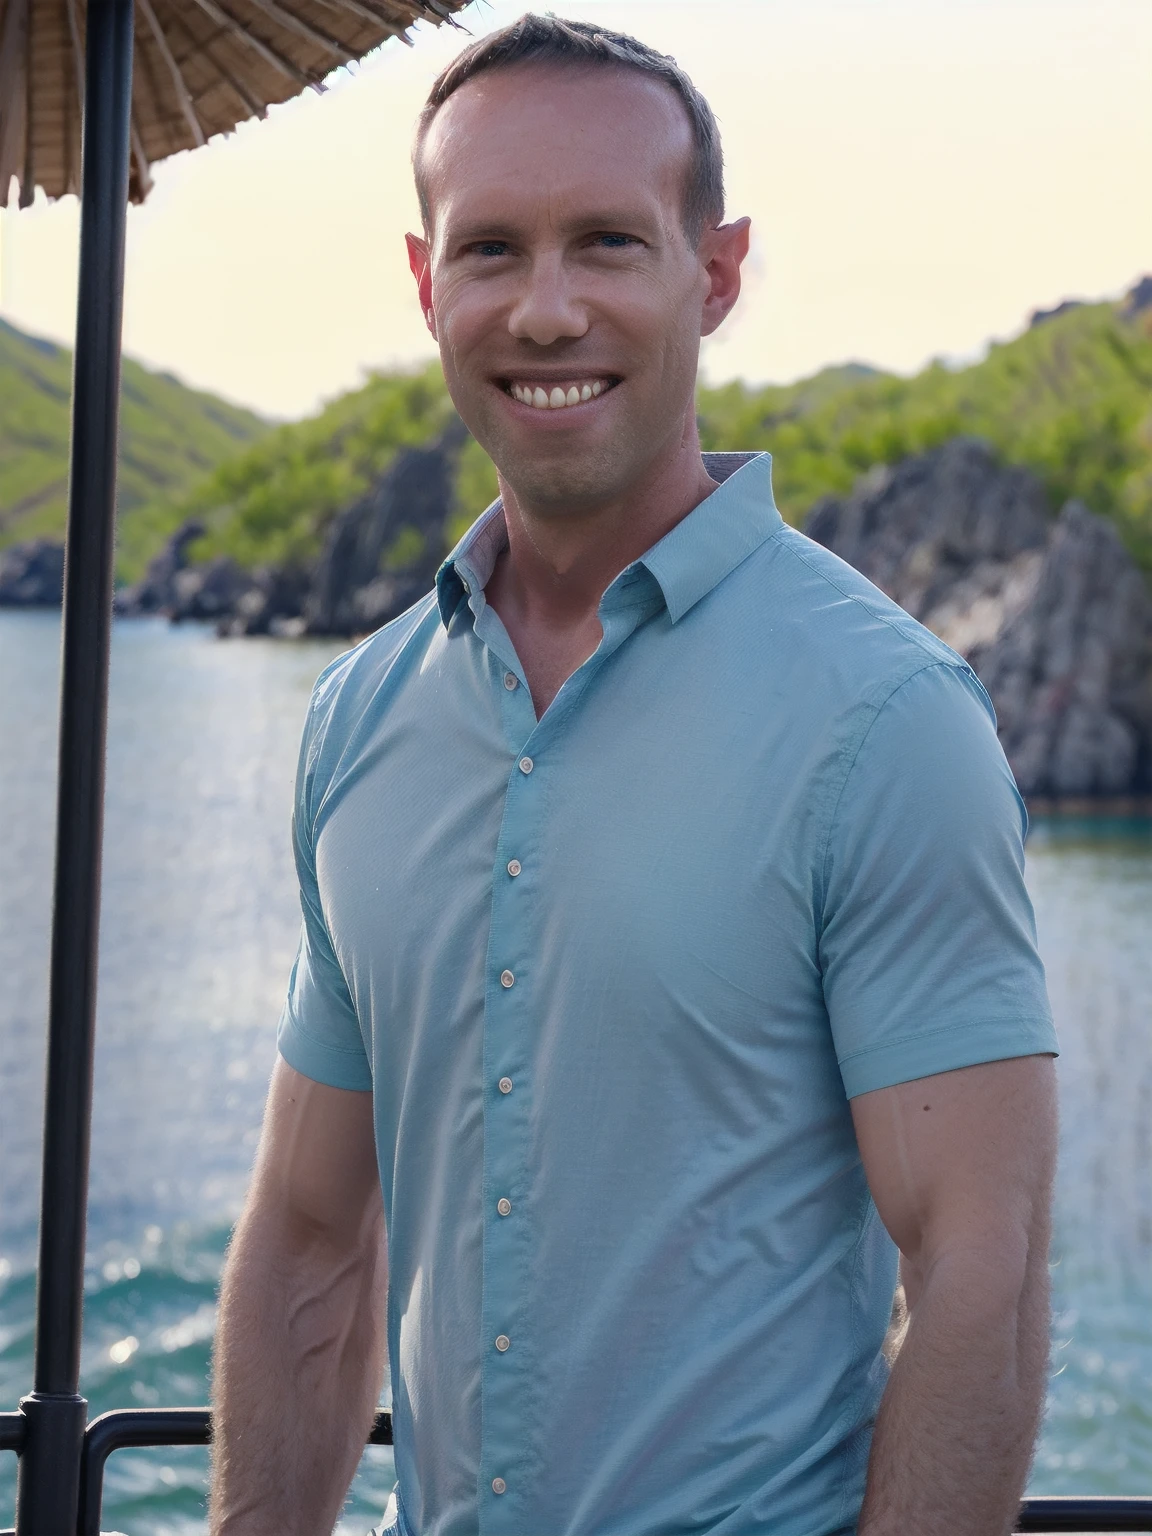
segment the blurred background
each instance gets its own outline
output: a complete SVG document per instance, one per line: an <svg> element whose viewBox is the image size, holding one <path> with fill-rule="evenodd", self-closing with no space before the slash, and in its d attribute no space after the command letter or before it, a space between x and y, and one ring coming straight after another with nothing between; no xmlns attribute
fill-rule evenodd
<svg viewBox="0 0 1152 1536"><path fill-rule="evenodd" d="M755 236L745 297L703 356L699 414L706 447L771 449L782 512L844 555L969 658L997 701L1005 747L1033 812L1027 871L1062 1044L1063 1144L1053 1271L1056 1299L1052 1386L1031 1492L1152 1494L1152 197L1152 8L1138 0L557 0L556 11L629 31L677 57L714 104L725 139L730 215L751 214ZM287 829L299 732L313 678L331 657L424 591L448 544L494 494L491 466L453 420L407 270L402 233L419 225L407 158L413 120L434 76L471 37L514 20L524 5L471 4L457 29L417 26L412 50L395 42L238 132L156 166L152 196L129 214L117 619L113 656L84 1388L94 1408L204 1402L219 1263L247 1180L298 923ZM28 1389L52 855L60 584L77 231L75 198L0 213L0 1218L0 1408ZM203 1452L119 1452L109 1464L104 1526L133 1535L203 1532ZM362 1533L381 1513L392 1478L388 1452L368 1451L342 1529ZM12 1458L0 1467L0 1525L11 1521Z"/></svg>

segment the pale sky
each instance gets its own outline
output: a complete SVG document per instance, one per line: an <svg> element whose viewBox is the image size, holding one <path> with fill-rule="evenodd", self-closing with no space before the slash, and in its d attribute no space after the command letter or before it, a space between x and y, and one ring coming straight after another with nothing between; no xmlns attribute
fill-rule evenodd
<svg viewBox="0 0 1152 1536"><path fill-rule="evenodd" d="M1152 267L1152 3L1146 0L550 0L539 5L629 31L678 58L713 104L725 139L729 215L751 214L755 239L744 298L703 356L708 380L786 381L852 358L910 373L932 357L975 358L990 338L1015 334L1031 309L1071 296L1115 296ZM412 124L432 78L468 39L462 33L419 27L414 50L392 42L358 69L218 141L155 168L156 187L144 208L131 210L124 345L132 356L269 414L295 418L360 381L368 369L418 363L433 355L407 272L402 233L419 225L407 158ZM68 342L75 300L76 200L0 214L0 314L26 330ZM462 15L474 35L515 19L528 0L495 0Z"/></svg>

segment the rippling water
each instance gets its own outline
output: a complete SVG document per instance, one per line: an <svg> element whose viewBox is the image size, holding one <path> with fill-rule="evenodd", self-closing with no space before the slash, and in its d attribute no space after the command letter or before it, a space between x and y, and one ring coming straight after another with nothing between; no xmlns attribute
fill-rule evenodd
<svg viewBox="0 0 1152 1536"><path fill-rule="evenodd" d="M217 1278L228 1230L243 1193L274 1049L274 1029L298 927L287 830L297 742L311 683L335 645L213 641L203 630L138 622L117 625L114 641L86 1330L82 1387L96 1412L115 1406L204 1403ZM1049 1415L1031 1486L1035 1492L1152 1493L1152 829L1147 823L1040 823L1029 844L1029 873L1062 1041L1063 1152L1054 1274L1057 1308ZM0 612L0 1143L0 1410L30 1387L32 1288L51 863L59 625L53 614ZM203 1531L204 1452L118 1452L108 1464L104 1526L138 1536ZM342 1529L362 1533L380 1514L392 1479L389 1453L368 1451ZM0 1525L11 1522L11 1457L0 1464Z"/></svg>
<svg viewBox="0 0 1152 1536"><path fill-rule="evenodd" d="M1059 1061L1062 1125L1053 1280L1055 1305L1053 1377L1047 1422L1033 1478L1036 1492L1152 1493L1152 822L1052 823L1037 825L1028 845L1029 880L1063 1053Z"/></svg>

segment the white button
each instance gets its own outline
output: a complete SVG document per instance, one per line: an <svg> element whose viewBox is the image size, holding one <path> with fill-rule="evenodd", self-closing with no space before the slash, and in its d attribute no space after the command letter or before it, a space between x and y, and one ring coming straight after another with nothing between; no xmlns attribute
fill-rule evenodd
<svg viewBox="0 0 1152 1536"><path fill-rule="evenodd" d="M506 989L510 988L514 985L515 979L514 974L509 970L504 970L501 974L500 979L501 985Z"/></svg>
<svg viewBox="0 0 1152 1536"><path fill-rule="evenodd" d="M534 767L533 758L524 755L519 761L518 765L521 772L526 775L531 773Z"/></svg>
<svg viewBox="0 0 1152 1536"><path fill-rule="evenodd" d="M510 691L514 691L519 685L519 679L511 672L506 672L503 679L505 688Z"/></svg>
<svg viewBox="0 0 1152 1536"><path fill-rule="evenodd" d="M514 878L518 876L522 870L522 866L520 861L514 858L507 863L507 871L510 876Z"/></svg>
<svg viewBox="0 0 1152 1536"><path fill-rule="evenodd" d="M507 1335L501 1334L496 1337L495 1342L495 1346L498 1351L502 1353L507 1351L510 1347L511 1341Z"/></svg>
<svg viewBox="0 0 1152 1536"><path fill-rule="evenodd" d="M497 1210L500 1216L505 1217L510 1215L512 1209L511 1202L505 1197L501 1197L497 1203Z"/></svg>
<svg viewBox="0 0 1152 1536"><path fill-rule="evenodd" d="M495 1477L492 1482L492 1489L495 1494L499 1495L503 1494L506 1490L507 1485L504 1479L500 1477Z"/></svg>
<svg viewBox="0 0 1152 1536"><path fill-rule="evenodd" d="M507 1094L511 1092L513 1087L513 1081L508 1077L502 1077L498 1083L499 1091L503 1094Z"/></svg>

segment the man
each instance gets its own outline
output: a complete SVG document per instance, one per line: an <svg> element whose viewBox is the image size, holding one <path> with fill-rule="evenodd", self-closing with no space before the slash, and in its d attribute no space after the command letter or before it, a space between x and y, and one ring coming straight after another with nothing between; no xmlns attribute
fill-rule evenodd
<svg viewBox="0 0 1152 1536"><path fill-rule="evenodd" d="M402 1536L998 1536L1011 1530L1044 1396L1054 1041L1022 875L1022 812L981 687L965 664L849 568L784 525L772 502L768 456L701 458L692 403L699 345L736 303L749 223L723 223L720 149L710 109L670 59L592 25L529 17L469 48L437 82L420 124L415 164L426 228L409 242L411 263L456 409L499 469L501 497L448 558L430 597L329 667L318 682L304 735L294 826L304 917L254 1184L227 1266L220 1323L213 1530L219 1536L316 1536L334 1523L377 1403L388 1341L398 1482L389 1530ZM912 1321L890 1381L882 1354L899 1245Z"/></svg>

